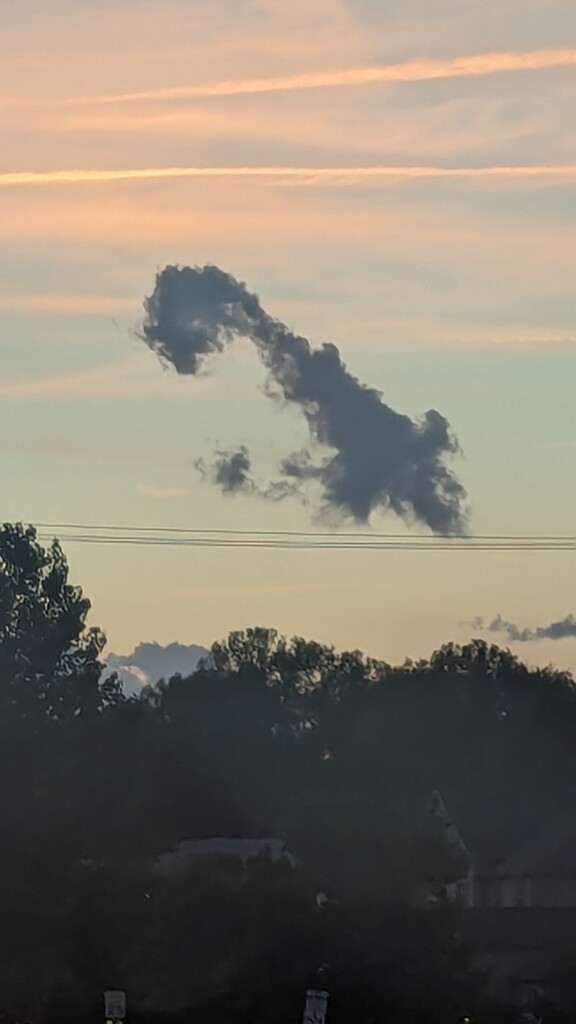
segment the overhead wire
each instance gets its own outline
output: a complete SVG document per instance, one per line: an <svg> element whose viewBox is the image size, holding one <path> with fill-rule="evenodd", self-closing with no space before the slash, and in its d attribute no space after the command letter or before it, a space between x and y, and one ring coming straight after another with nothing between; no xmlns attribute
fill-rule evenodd
<svg viewBox="0 0 576 1024"><path fill-rule="evenodd" d="M373 531L339 531L263 530L203 528L150 527L112 525L92 525L73 523L38 523L39 540L48 541L57 535L61 542L94 545L132 545L139 546L238 549L296 550L436 551L519 551L530 552L543 551L556 552L576 550L576 535L501 534L438 536L407 536L397 533L384 533Z"/></svg>
<svg viewBox="0 0 576 1024"><path fill-rule="evenodd" d="M303 537L357 537L396 539L404 539L404 535L397 532L381 532L370 530L343 531L329 530L318 531L314 530L255 530L231 528L208 528L146 527L130 525L106 524L93 525L72 523L36 523L37 529L54 530L106 531L119 531L133 534L152 532L159 534L202 535L230 535L264 537L270 536ZM576 535L554 534L466 534L462 535L451 535L459 539L490 541L563 541L576 542ZM405 538L411 540L451 540L450 536L437 536L420 535L420 537Z"/></svg>

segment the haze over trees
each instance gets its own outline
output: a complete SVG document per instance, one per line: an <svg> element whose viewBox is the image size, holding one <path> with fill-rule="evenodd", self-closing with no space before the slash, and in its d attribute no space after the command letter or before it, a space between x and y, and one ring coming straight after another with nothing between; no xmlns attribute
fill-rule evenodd
<svg viewBox="0 0 576 1024"><path fill-rule="evenodd" d="M298 1021L304 992L323 963L331 996L330 1021L447 1021L473 1009L479 1019L497 1019L460 939L454 910L441 902L418 905L414 892L438 892L465 871L461 856L448 847L425 808L433 788L445 795L454 813L472 814L487 839L512 832L530 839L557 814L576 814L576 700L572 677L552 669L530 670L509 652L479 639L463 647L448 643L426 660L397 666L259 628L229 635L188 679L175 675L128 699L102 666L103 634L86 625L90 602L68 580L67 562L58 542L43 550L32 528L7 524L0 528L0 1010L15 1019L35 1021L99 1020L101 991L110 986L128 990L133 1020L188 1019L229 1022ZM175 873L158 871L158 859L187 839L215 837L283 837L298 867L261 857L245 865L228 857L197 858Z"/></svg>

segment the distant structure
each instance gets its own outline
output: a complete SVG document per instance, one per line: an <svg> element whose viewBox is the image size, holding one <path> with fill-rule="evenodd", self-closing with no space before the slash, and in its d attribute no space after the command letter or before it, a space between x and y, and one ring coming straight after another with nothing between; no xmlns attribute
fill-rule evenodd
<svg viewBox="0 0 576 1024"><path fill-rule="evenodd" d="M434 792L428 811L441 823L447 843L466 855L468 870L461 879L445 887L444 897L462 908L458 926L459 935L474 951L474 965L485 974L491 993L528 1012L534 1011L542 997L553 1003L562 999L561 986L554 973L576 946L576 824L572 815L543 820L539 837L527 840L511 821L495 831L492 826L496 817L488 807L461 806L453 819L439 793Z"/></svg>
<svg viewBox="0 0 576 1024"><path fill-rule="evenodd" d="M462 813L456 826L441 795L435 790L428 810L442 823L446 842L463 853L469 865L466 875L446 888L446 897L469 909L553 908L576 909L576 823L572 815L547 823L540 836L528 842L516 839L512 828L507 834L496 837L483 834L479 823L465 820L470 814Z"/></svg>
<svg viewBox="0 0 576 1024"><path fill-rule="evenodd" d="M268 858L275 864L284 863L293 868L297 866L297 859L287 848L284 840L278 837L255 838L233 837L211 837L182 841L176 850L162 854L157 860L156 867L160 873L170 874L181 869L197 858L214 857L232 858L242 863L244 869L249 863L260 858Z"/></svg>

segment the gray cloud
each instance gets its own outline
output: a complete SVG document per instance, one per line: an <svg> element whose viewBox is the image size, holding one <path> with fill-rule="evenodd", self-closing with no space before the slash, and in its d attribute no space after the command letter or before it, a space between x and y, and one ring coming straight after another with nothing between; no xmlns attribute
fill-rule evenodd
<svg viewBox="0 0 576 1024"><path fill-rule="evenodd" d="M569 614L562 620L553 622L546 626L538 626L532 629L519 627L515 624L507 621L499 613L486 628L491 632L506 634L509 641L514 642L520 642L535 641L545 639L558 640L568 638L576 638L576 618L573 614ZM484 628L483 621L480 617L473 621L474 628Z"/></svg>
<svg viewBox="0 0 576 1024"><path fill-rule="evenodd" d="M246 446L241 446L235 450L218 450L213 463L208 464L202 459L196 460L195 466L204 477L210 477L226 493L244 492L250 494L255 493L256 487L251 474L251 460Z"/></svg>
<svg viewBox="0 0 576 1024"><path fill-rule="evenodd" d="M108 654L105 658L107 668L117 673L123 685L124 691L127 695L136 695L140 693L143 686L152 685L162 678L167 679L176 674L180 674L185 677L193 673L198 667L200 660L209 656L209 651L204 647L192 644L184 645L176 642L163 646L153 642L139 643L132 652L126 655Z"/></svg>
<svg viewBox="0 0 576 1024"><path fill-rule="evenodd" d="M321 486L323 511L365 522L376 509L390 509L402 518L424 522L434 533L445 535L462 533L465 524L464 503L466 495L463 487L445 462L460 449L446 419L438 411L430 410L417 422L385 405L379 391L362 384L349 372L333 343L314 350L306 339L292 333L285 325L269 316L245 286L213 265L197 268L168 266L157 275L154 293L144 301L146 315L141 337L164 363L171 363L180 374L198 374L208 358L219 353L239 335L251 338L268 373L266 392L271 399L300 407L307 421L312 447L318 451L318 461L307 451L286 458L280 468L283 478L262 491L250 483L250 455L244 447L231 453L218 452L211 476L225 490L276 494L301 493L297 484L315 479Z"/></svg>
<svg viewBox="0 0 576 1024"><path fill-rule="evenodd" d="M298 486L285 480L272 481L264 487L259 486L253 478L251 460L248 450L245 446L240 446L236 449L228 450L217 450L213 462L208 463L203 459L196 459L195 467L205 479L209 479L220 487L224 493L230 494L241 493L255 496L274 501L279 501L287 497L299 495Z"/></svg>

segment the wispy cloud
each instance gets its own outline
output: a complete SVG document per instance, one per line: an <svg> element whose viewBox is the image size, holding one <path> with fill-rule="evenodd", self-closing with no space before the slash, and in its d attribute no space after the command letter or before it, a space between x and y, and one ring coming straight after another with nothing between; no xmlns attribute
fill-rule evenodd
<svg viewBox="0 0 576 1024"><path fill-rule="evenodd" d="M125 297L119 297L102 295L41 293L21 293L11 294L0 294L0 310L5 311L38 314L70 315L111 314L129 310L134 311L134 301Z"/></svg>
<svg viewBox="0 0 576 1024"><path fill-rule="evenodd" d="M0 380L0 398L5 400L24 401L42 400L95 401L104 399L119 400L135 400L150 399L174 401L178 399L189 400L189 391L176 376L168 373L158 376L153 362L147 358L143 360L134 352L122 360L94 369L63 372L56 375ZM196 401L206 401L253 400L256 392L243 382L219 382L210 377L199 379L195 397Z"/></svg>
<svg viewBox="0 0 576 1024"><path fill-rule="evenodd" d="M576 617L572 614L566 615L564 619L552 622L545 626L538 626L534 628L520 627L514 623L507 621L499 613L492 622L485 627L488 631L505 634L510 642L522 642L537 641L545 639L554 640L569 638L576 638ZM484 629L483 620L478 617L472 623L474 628Z"/></svg>
<svg viewBox="0 0 576 1024"><path fill-rule="evenodd" d="M101 169L80 169L37 171L14 171L0 173L0 188L39 185L66 185L113 182L117 181L190 178L264 178L303 184L335 183L341 185L368 181L392 179L477 178L513 178L556 177L571 178L576 176L576 165L546 165L512 166L457 167L425 166L361 166L339 167L253 166L223 166L217 167L195 166Z"/></svg>
<svg viewBox="0 0 576 1024"><path fill-rule="evenodd" d="M157 397L161 391L162 381L154 391L152 382L145 380L134 380L128 377L125 364L118 363L113 365L84 371L65 372L57 375L7 380L0 381L0 398L7 400L78 400L110 398L127 398Z"/></svg>
<svg viewBox="0 0 576 1024"><path fill-rule="evenodd" d="M138 493L142 496L156 500L168 500L183 497L189 494L188 490L182 488L150 486L144 485L138 487Z"/></svg>
<svg viewBox="0 0 576 1024"><path fill-rule="evenodd" d="M393 83L428 81L438 79L487 76L492 74L539 70L576 64L576 49L547 49L528 52L497 52L439 60L424 59L390 65L374 66L280 76L223 81L215 83L73 98L63 102L70 105L120 103L156 100L212 98L261 93Z"/></svg>

